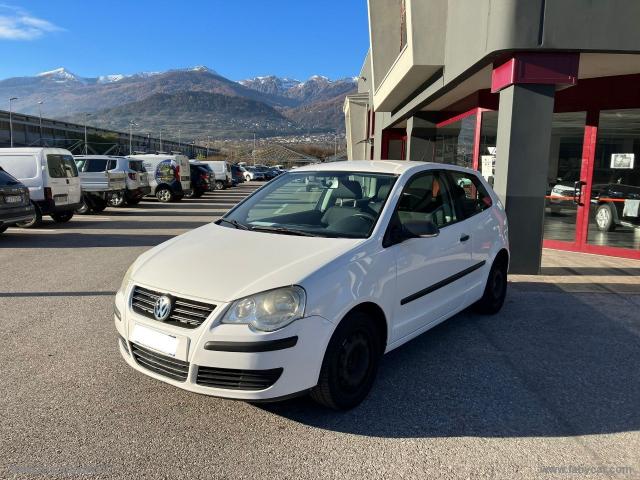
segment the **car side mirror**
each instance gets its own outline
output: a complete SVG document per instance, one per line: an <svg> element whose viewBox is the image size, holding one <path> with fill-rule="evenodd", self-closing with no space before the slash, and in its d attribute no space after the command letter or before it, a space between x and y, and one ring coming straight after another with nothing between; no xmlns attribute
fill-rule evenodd
<svg viewBox="0 0 640 480"><path fill-rule="evenodd" d="M404 239L417 238L432 238L438 236L440 232L438 227L431 221L427 220L428 221L415 221L407 222L402 225L402 231Z"/></svg>

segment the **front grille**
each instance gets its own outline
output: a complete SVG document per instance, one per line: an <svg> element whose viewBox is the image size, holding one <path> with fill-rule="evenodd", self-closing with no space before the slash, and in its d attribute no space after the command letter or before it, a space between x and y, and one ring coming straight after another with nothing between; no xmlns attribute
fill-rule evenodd
<svg viewBox="0 0 640 480"><path fill-rule="evenodd" d="M197 372L197 378L196 383L203 386L236 390L263 390L273 385L282 374L283 369L279 368L267 370L242 370L218 368L206 367L199 366Z"/></svg>
<svg viewBox="0 0 640 480"><path fill-rule="evenodd" d="M215 308L215 305L174 297L173 297L173 303L170 316L162 323L193 329L201 325L211 314ZM155 320L154 311L154 307L156 300L163 294L137 286L133 288L132 301L132 308L134 312L151 319Z"/></svg>
<svg viewBox="0 0 640 480"><path fill-rule="evenodd" d="M131 342L131 352L137 364L146 369L158 374L175 380L184 382L187 379L189 370L189 363L167 356L155 352Z"/></svg>

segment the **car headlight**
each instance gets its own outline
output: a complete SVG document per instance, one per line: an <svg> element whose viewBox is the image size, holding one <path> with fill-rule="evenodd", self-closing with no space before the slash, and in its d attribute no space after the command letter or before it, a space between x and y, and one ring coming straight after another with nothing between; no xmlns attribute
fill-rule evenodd
<svg viewBox="0 0 640 480"><path fill-rule="evenodd" d="M291 286L268 291L249 296L235 301L223 317L222 323L231 324L246 324L256 330L271 332L282 328L303 317L306 303L306 294L303 288L296 286Z"/></svg>
<svg viewBox="0 0 640 480"><path fill-rule="evenodd" d="M132 264L128 269L125 274L124 276L119 290L124 292L126 289L131 279L132 272L133 270L134 264Z"/></svg>

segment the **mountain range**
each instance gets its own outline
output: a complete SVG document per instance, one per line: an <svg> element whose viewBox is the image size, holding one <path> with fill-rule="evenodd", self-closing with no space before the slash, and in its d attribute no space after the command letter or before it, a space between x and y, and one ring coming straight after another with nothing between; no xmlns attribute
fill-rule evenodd
<svg viewBox="0 0 640 480"><path fill-rule="evenodd" d="M15 77L0 81L0 98L18 97L14 104L14 111L37 115L41 99L43 116L82 123L87 119L88 123L100 127L125 130L131 121L135 122L140 130L156 132L160 129L170 132L180 128L184 139L208 136L215 138L247 138L255 133L261 137L344 131L342 108L345 96L355 91L356 81L352 78L333 80L317 75L303 81L273 76L265 76L239 81L233 81L204 66L161 72L143 72L130 75L116 74L93 77L81 77L64 68L44 72L32 77Z"/></svg>

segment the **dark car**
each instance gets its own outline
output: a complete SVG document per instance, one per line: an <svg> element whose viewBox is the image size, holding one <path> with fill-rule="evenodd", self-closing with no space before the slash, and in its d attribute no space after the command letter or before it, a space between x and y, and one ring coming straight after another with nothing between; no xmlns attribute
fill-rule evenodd
<svg viewBox="0 0 640 480"><path fill-rule="evenodd" d="M211 174L210 170L203 166L190 164L191 187L192 191L191 194L186 195L187 198L199 198L206 192L211 190L211 185L210 178Z"/></svg>
<svg viewBox="0 0 640 480"><path fill-rule="evenodd" d="M595 209L595 223L598 229L603 232L612 231L618 226L625 226L635 228L640 227L640 170L608 170L606 179L594 177L594 184L592 188L591 202L592 208L597 205ZM600 183L603 179L606 183Z"/></svg>
<svg viewBox="0 0 640 480"><path fill-rule="evenodd" d="M244 183L245 181L245 174L244 170L241 166L235 165L231 165L231 167L232 181L236 184Z"/></svg>
<svg viewBox="0 0 640 480"><path fill-rule="evenodd" d="M20 182L0 167L0 233L4 232L8 227L18 222L23 222L31 220L35 216L34 208L30 201L29 190Z"/></svg>

